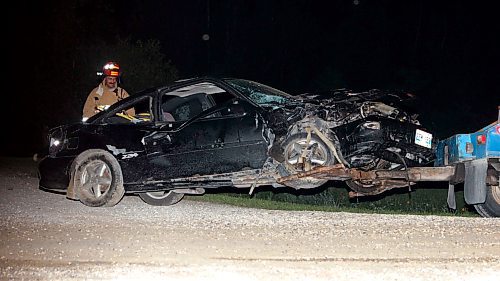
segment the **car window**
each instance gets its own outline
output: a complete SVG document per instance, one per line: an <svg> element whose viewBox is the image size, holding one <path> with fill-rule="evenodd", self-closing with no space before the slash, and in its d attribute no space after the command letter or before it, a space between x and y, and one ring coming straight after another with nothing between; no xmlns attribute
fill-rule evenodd
<svg viewBox="0 0 500 281"><path fill-rule="evenodd" d="M166 94L162 96L161 108L163 119L164 121L173 122L181 122L186 121L198 115L205 110L212 106L204 93L193 94L195 95L183 96L175 96L170 94Z"/></svg>
<svg viewBox="0 0 500 281"><path fill-rule="evenodd" d="M152 106L152 97L146 96L132 103L126 103L124 106L115 108L108 117L104 119L104 123L119 124L134 124L139 123L150 122L154 121L154 117L151 110Z"/></svg>
<svg viewBox="0 0 500 281"><path fill-rule="evenodd" d="M257 104L262 105L271 105L292 104L297 102L294 97L284 92L263 84L258 83L253 81L240 79L226 79L225 81L231 85L244 95Z"/></svg>
<svg viewBox="0 0 500 281"><path fill-rule="evenodd" d="M235 98L235 96L218 87L212 83L203 82L164 93L161 99L161 117L163 121L170 122L184 122L197 116L201 113L214 107ZM217 112L203 117L204 118L211 118L221 116L221 113Z"/></svg>
<svg viewBox="0 0 500 281"><path fill-rule="evenodd" d="M208 96L213 99L216 105L223 106L220 111L214 114L213 113L213 117L224 116L240 116L245 114L245 109L238 99L233 95L229 93L226 92L222 93L216 93Z"/></svg>

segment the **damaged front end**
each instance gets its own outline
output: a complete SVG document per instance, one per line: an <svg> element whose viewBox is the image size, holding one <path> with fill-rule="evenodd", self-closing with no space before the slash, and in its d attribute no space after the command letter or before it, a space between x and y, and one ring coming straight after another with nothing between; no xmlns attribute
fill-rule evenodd
<svg viewBox="0 0 500 281"><path fill-rule="evenodd" d="M404 103L412 99L411 95L403 93L393 93L376 90L360 93L352 93L347 91L337 92L335 96L346 97L342 100L330 99L323 103L323 107L328 108L328 112L324 117L329 123L330 127L339 140L344 157L352 168L359 168L372 169L379 165L381 160L408 167L413 166L423 166L433 161L434 157L433 149L437 142L432 139L432 135L425 132L415 114L411 114L400 108Z"/></svg>
<svg viewBox="0 0 500 281"><path fill-rule="evenodd" d="M401 93L391 93L375 90L359 93L355 93L345 90L332 92L329 97L306 95L298 96L304 106L283 107L273 110L270 125L276 134L276 140L270 153L273 158L283 163L288 173L281 173L284 177L299 173L306 173L321 166L336 166L340 169L354 169L362 171L383 170L404 170L410 167L424 166L433 161L436 140L421 127L416 115L412 115L399 107L399 103L410 97ZM374 195L396 187L410 186L407 180L391 180L379 181L371 178L353 177L347 173L338 173L327 179L346 180L348 185L357 193ZM311 188L327 181L310 175L282 183L295 188Z"/></svg>

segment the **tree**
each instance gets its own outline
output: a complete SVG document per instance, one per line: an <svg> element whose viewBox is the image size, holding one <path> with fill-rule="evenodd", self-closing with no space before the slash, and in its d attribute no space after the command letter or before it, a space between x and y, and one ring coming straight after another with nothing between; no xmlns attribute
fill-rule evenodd
<svg viewBox="0 0 500 281"><path fill-rule="evenodd" d="M95 84L96 72L108 61L114 61L119 63L123 72L122 79L122 84L131 94L144 89L166 84L171 82L177 79L178 74L177 70L161 51L161 45L159 41L155 39L144 41L139 40L133 43L130 38L124 39L117 38L116 43L111 44L107 43L96 44L81 49L79 56L85 58L81 63L81 69L85 74L82 84Z"/></svg>
<svg viewBox="0 0 500 281"><path fill-rule="evenodd" d="M114 61L118 63L122 69L121 86L125 88L131 95L141 90L153 87L167 84L177 79L178 74L177 70L161 51L161 45L159 41L154 39L132 42L130 38L124 39L117 38L115 43L111 44L107 43L99 43L79 48L77 56L75 72L79 73L75 82L74 100L78 103L70 105L76 110L79 119L81 113L81 109L88 94L99 82L96 73L108 61Z"/></svg>
<svg viewBox="0 0 500 281"><path fill-rule="evenodd" d="M100 83L96 74L107 61L117 61L123 70L123 81L122 85L131 95L140 90L169 83L177 79L177 70L161 51L160 41L153 39L132 43L130 39L123 39L117 38L114 43L107 43L103 41L86 46L78 45L74 46L68 45L63 56L48 56L45 63L39 65L32 85L36 85L37 95L30 96L31 104L36 104L36 108L24 115L33 120L24 122L33 124L33 135L43 134L43 128L80 121L82 117L82 111L84 103L90 91ZM36 147L40 148L39 137L33 137Z"/></svg>

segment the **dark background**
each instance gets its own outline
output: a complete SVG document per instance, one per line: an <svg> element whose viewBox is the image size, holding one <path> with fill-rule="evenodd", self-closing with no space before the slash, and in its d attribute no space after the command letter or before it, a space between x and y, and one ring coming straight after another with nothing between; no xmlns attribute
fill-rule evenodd
<svg viewBox="0 0 500 281"><path fill-rule="evenodd" d="M165 1L115 0L99 1L56 0L33 2L10 2L4 18L6 56L6 90L3 94L1 155L31 155L41 148L44 128L80 120L84 99L96 84L94 74L108 58L99 56L87 46L112 44L119 38L132 41L155 39L161 43L161 52L176 70L178 79L205 75L228 76L255 80L295 94L347 87L356 90L378 89L411 91L419 98L416 107L422 123L442 138L479 129L497 119L500 102L499 77L500 26L497 11L493 6L494 1L383 1L352 0L310 1L230 1L224 0ZM92 57L96 62L93 69L83 69L78 65ZM126 79L122 82L125 88L134 82ZM201 40L204 34L209 34L209 40Z"/></svg>

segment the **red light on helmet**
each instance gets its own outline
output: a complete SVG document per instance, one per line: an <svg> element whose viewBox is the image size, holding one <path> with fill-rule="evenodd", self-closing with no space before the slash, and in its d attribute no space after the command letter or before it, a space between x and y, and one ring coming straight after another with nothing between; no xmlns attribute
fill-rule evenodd
<svg viewBox="0 0 500 281"><path fill-rule="evenodd" d="M477 138L477 143L480 144L485 144L486 142L486 135L478 135Z"/></svg>
<svg viewBox="0 0 500 281"><path fill-rule="evenodd" d="M118 70L119 69L119 65L115 63L110 62L106 64L106 66L105 64L103 68L105 69L116 70L114 69Z"/></svg>
<svg viewBox="0 0 500 281"><path fill-rule="evenodd" d="M107 62L103 67L103 73L105 76L109 76L116 77L120 76L120 68L118 64L113 62Z"/></svg>

